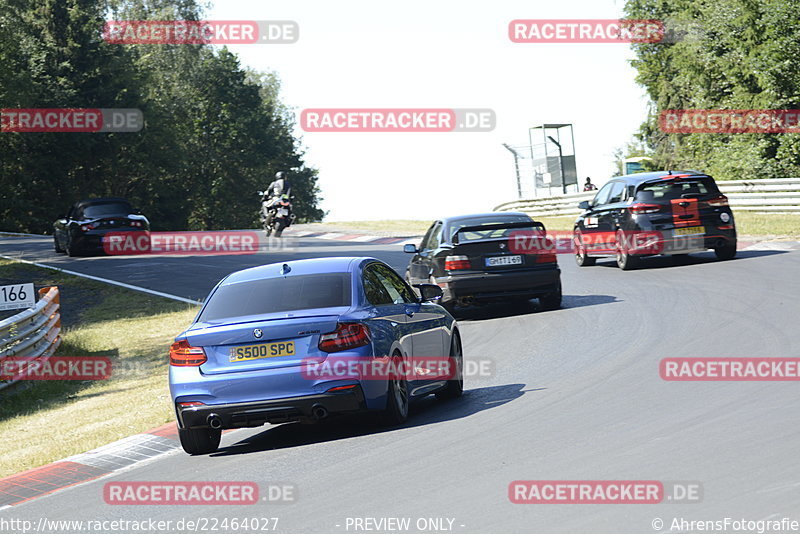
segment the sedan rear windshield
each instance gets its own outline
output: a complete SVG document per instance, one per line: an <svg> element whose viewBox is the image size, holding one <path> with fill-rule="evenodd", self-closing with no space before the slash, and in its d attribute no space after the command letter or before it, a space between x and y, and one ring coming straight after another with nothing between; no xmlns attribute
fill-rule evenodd
<svg viewBox="0 0 800 534"><path fill-rule="evenodd" d="M278 277L226 284L219 287L210 298L197 322L218 322L230 318L285 312L308 309L349 306L351 302L351 275L347 273L326 273L318 274Z"/></svg>
<svg viewBox="0 0 800 534"><path fill-rule="evenodd" d="M505 217L477 218L459 220L452 223L449 230L451 238L461 228L477 226L516 223L531 223L533 228L542 228L540 224L532 222L530 218L526 216L509 216ZM458 239L460 243L485 239L508 237L513 232L518 232L526 229L515 228L513 229L473 230L466 231L459 233Z"/></svg>
<svg viewBox="0 0 800 534"><path fill-rule="evenodd" d="M668 180L643 184L636 193L635 200L644 202L651 201L669 201L684 198L701 197L710 194L719 194L719 190L712 178L698 178L696 179L688 179Z"/></svg>
<svg viewBox="0 0 800 534"><path fill-rule="evenodd" d="M131 213L132 211L130 204L119 202L109 202L90 205L83 208L83 216L87 218L93 218L102 217L110 215L126 215Z"/></svg>

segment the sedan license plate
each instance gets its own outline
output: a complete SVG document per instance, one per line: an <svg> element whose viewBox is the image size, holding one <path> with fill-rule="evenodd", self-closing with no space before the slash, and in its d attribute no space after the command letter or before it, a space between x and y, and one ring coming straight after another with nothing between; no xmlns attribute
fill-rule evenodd
<svg viewBox="0 0 800 534"><path fill-rule="evenodd" d="M523 263L521 255L515 255L511 256L506 256L490 257L485 259L486 265L488 267L511 265L520 265Z"/></svg>
<svg viewBox="0 0 800 534"><path fill-rule="evenodd" d="M674 229L674 234L679 236L698 235L705 234L705 230L704 226L695 227L677 228Z"/></svg>
<svg viewBox="0 0 800 534"><path fill-rule="evenodd" d="M238 346L230 348L229 359L230 362L236 362L260 359L295 355L295 345L292 340L291 342L261 343L261 344Z"/></svg>
<svg viewBox="0 0 800 534"><path fill-rule="evenodd" d="M287 209L281 208L282 209L278 209L277 214L279 217L283 217L288 216L289 213Z"/></svg>

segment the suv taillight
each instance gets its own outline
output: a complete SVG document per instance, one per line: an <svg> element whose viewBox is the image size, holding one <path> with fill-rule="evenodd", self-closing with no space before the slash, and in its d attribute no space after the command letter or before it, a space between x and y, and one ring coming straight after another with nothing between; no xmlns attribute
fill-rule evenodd
<svg viewBox="0 0 800 534"><path fill-rule="evenodd" d="M720 196L707 200L707 204L712 207L725 207L729 206L728 198L724 195L720 195Z"/></svg>
<svg viewBox="0 0 800 534"><path fill-rule="evenodd" d="M203 349L199 347L194 347L189 344L187 340L182 340L172 344L170 348L170 365L177 366L199 366L206 362L207 358Z"/></svg>
<svg viewBox="0 0 800 534"><path fill-rule="evenodd" d="M355 348L367 345L370 341L370 336L368 328L364 325L360 323L338 323L335 331L321 335L318 343L318 347L321 351L331 353Z"/></svg>
<svg viewBox="0 0 800 534"><path fill-rule="evenodd" d="M635 203L630 206L629 209L633 214L643 214L656 213L662 211L663 206L659 204L639 203Z"/></svg>
<svg viewBox="0 0 800 534"><path fill-rule="evenodd" d="M446 256L445 261L444 270L453 270L470 269L471 265L468 257L463 255L457 255L453 256Z"/></svg>

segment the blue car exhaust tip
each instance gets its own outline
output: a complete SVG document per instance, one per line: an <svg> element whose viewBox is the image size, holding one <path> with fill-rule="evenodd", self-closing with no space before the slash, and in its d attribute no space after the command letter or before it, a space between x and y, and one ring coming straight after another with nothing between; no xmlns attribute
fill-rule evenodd
<svg viewBox="0 0 800 534"><path fill-rule="evenodd" d="M210 414L207 418L207 422L209 426L213 429L220 429L222 426L222 418L217 414Z"/></svg>

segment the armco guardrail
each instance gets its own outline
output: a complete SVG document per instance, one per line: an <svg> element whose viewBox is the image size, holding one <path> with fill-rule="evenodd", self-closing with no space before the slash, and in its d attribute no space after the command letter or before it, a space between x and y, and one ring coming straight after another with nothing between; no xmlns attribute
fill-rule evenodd
<svg viewBox="0 0 800 534"><path fill-rule="evenodd" d="M717 182L721 192L728 196L731 207L735 210L761 212L791 212L800 213L800 178L783 178L777 179L722 181ZM522 200L508 202L495 207L493 211L522 211L534 216L544 216L575 215L582 211L576 206L580 201L592 199L596 192L582 192L547 198Z"/></svg>
<svg viewBox="0 0 800 534"><path fill-rule="evenodd" d="M60 298L58 287L53 286L39 289L40 300L34 306L0 322L0 361L8 357L21 357L33 359L46 358L52 355L61 343ZM10 381L0 383L0 389L6 388L16 382Z"/></svg>

